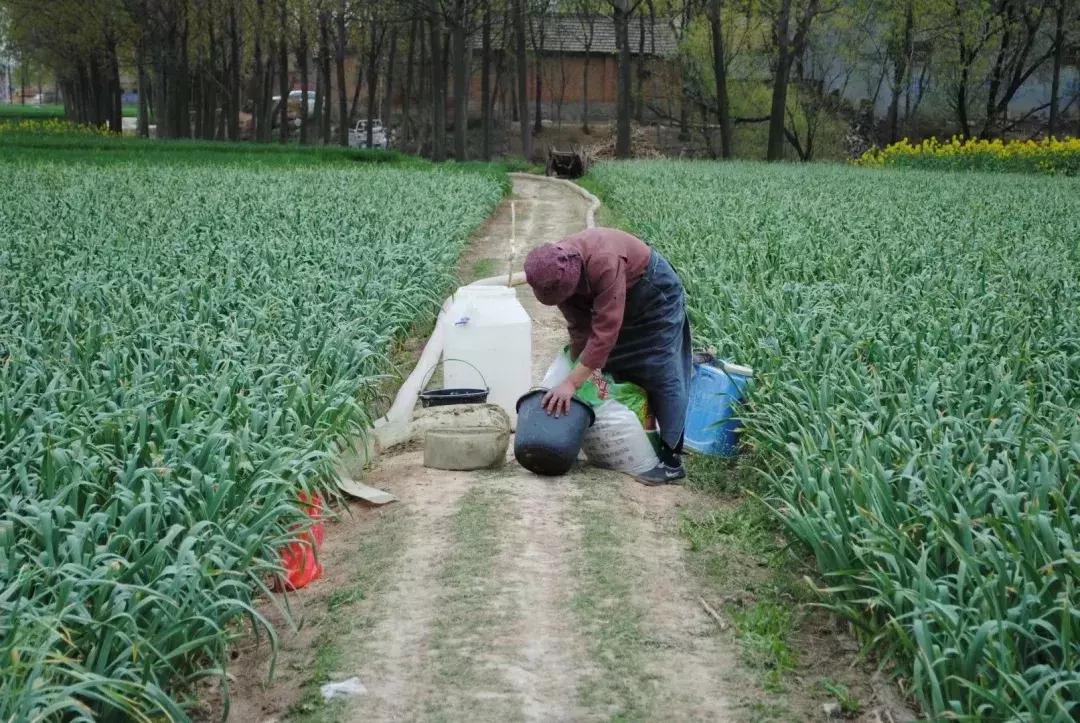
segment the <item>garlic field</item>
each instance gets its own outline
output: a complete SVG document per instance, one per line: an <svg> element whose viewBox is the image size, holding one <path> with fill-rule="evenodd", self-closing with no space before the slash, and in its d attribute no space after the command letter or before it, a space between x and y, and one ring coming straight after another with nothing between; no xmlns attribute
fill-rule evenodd
<svg viewBox="0 0 1080 723"><path fill-rule="evenodd" d="M714 343L721 355L752 366L759 372L747 416L753 459L763 473L765 493L818 563L831 607L854 622L886 662L896 662L904 685L932 719L1073 721L1080 709L1080 186L1076 179L861 170L846 167L640 162L597 166L590 177L623 223L667 254L686 282L697 344Z"/></svg>
<svg viewBox="0 0 1080 723"><path fill-rule="evenodd" d="M95 168L47 161L10 160L0 187L0 568L0 720L183 719L197 680L222 674L229 641L249 624L272 635L251 602L276 565L276 551L302 517L295 490L324 486L334 445L365 428L393 340L432 315L452 281L457 258L470 231L484 220L505 192L494 175L385 167L269 168L241 165L107 165Z"/></svg>

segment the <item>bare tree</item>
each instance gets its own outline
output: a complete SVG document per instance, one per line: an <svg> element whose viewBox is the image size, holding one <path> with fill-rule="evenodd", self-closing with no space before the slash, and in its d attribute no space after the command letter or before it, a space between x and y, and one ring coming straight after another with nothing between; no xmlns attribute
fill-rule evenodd
<svg viewBox="0 0 1080 723"><path fill-rule="evenodd" d="M431 73L432 140L432 160L443 161L446 157L446 65L442 62L443 52L444 17L439 0L431 0L429 21L430 29Z"/></svg>
<svg viewBox="0 0 1080 723"><path fill-rule="evenodd" d="M392 106L395 89L395 69L397 65L399 30L400 23L393 19L390 31L389 47L386 58L385 69L384 97L380 114L387 129L391 128Z"/></svg>
<svg viewBox="0 0 1080 723"><path fill-rule="evenodd" d="M582 44L584 50L582 86L582 132L588 135L591 131L589 125L589 76L591 52L595 41L596 21L598 17L599 8L596 0L576 0L574 7L577 13Z"/></svg>
<svg viewBox="0 0 1080 723"><path fill-rule="evenodd" d="M631 120L633 103L631 77L631 53L629 33L629 22L644 0L609 0L612 10L618 55L617 107L616 116L616 144L615 153L617 158L629 158L631 154Z"/></svg>
<svg viewBox="0 0 1080 723"><path fill-rule="evenodd" d="M531 159L533 150L532 137L528 127L527 62L527 40L526 36L527 16L528 11L527 0L512 0L514 17L516 90L515 103L520 129L522 152L527 161Z"/></svg>
<svg viewBox="0 0 1080 723"><path fill-rule="evenodd" d="M240 32L238 18L238 0L232 0L229 7L229 51L228 74L227 133L229 140L236 141L240 139L241 83L240 78L241 50Z"/></svg>
<svg viewBox="0 0 1080 723"><path fill-rule="evenodd" d="M795 60L804 50L807 36L814 21L822 11L821 0L770 0L766 3L768 12L772 18L773 40L775 49L773 85L766 159L770 161L783 160L786 137L785 126L788 91L792 66Z"/></svg>
<svg viewBox="0 0 1080 723"><path fill-rule="evenodd" d="M542 103L544 58L547 41L547 22L549 14L550 3L545 0L534 0L530 5L530 10L528 14L530 41L533 49L534 59L535 116L533 130L536 135L543 131L542 121Z"/></svg>
<svg viewBox="0 0 1080 723"><path fill-rule="evenodd" d="M453 0L449 21L451 45L451 63L453 76L454 104L454 153L457 160L461 161L466 159L466 149L468 114L468 95L467 82L469 71L469 59L468 46L472 22L472 3L467 0Z"/></svg>
<svg viewBox="0 0 1080 723"><path fill-rule="evenodd" d="M952 103L961 136L966 138L971 136L970 104L970 94L975 65L988 43L993 37L995 30L990 17L985 11L985 0L953 0L951 9L952 13L952 29L957 52L955 67L959 73L952 83L953 94Z"/></svg>
<svg viewBox="0 0 1080 723"><path fill-rule="evenodd" d="M724 45L724 36L721 16L722 6L722 0L708 0L708 11L717 101L717 110L720 133L721 156L726 159L732 158L734 152L733 145L733 132L728 91L726 53Z"/></svg>
<svg viewBox="0 0 1080 723"><path fill-rule="evenodd" d="M319 16L320 22L320 46L319 55L321 76L317 90L322 99L319 118L321 142L329 146L331 142L331 99L332 95L331 60L331 43L330 36L331 14L325 6L320 8Z"/></svg>
<svg viewBox="0 0 1080 723"><path fill-rule="evenodd" d="M892 60L893 69L892 82L892 93L887 118L889 142L896 142L899 138L899 118L900 98L910 72L913 61L914 43L914 0L905 0L903 18L900 24L902 28L898 34L894 32L890 43L889 56Z"/></svg>
<svg viewBox="0 0 1080 723"><path fill-rule="evenodd" d="M365 141L368 148L372 147L374 140L374 123L379 75L378 68L387 32L387 22L378 15L378 11L373 8L366 18L369 29L369 39L366 50L368 64L367 71L366 134Z"/></svg>
<svg viewBox="0 0 1080 723"><path fill-rule="evenodd" d="M1054 44L1042 51L1036 48L1044 20L1051 5L1050 0L998 0L995 5L996 20L999 25L997 50L994 56L988 87L984 122L980 137L988 138L997 128L999 118L1007 113L1009 104L1026 81L1041 67L1054 56Z"/></svg>
<svg viewBox="0 0 1080 723"><path fill-rule="evenodd" d="M413 139L413 126L411 112L411 101L414 89L414 68L416 64L415 58L418 40L422 40L421 33L418 33L419 20L415 16L409 22L408 52L406 64L405 80L402 97L402 111L401 115L402 131L402 143L407 144Z"/></svg>
<svg viewBox="0 0 1080 723"><path fill-rule="evenodd" d="M300 121L300 135L299 140L302 145L309 144L309 67L310 51L308 37L308 25L309 19L306 7L302 7L297 19L297 42L295 48L296 59L299 67L301 88Z"/></svg>
<svg viewBox="0 0 1080 723"><path fill-rule="evenodd" d="M288 40L290 33L287 0L279 0L280 22L280 35L278 43L279 57L280 122L280 143L287 143L289 136L289 115L288 110L291 87L289 74L288 47Z"/></svg>
<svg viewBox="0 0 1080 723"><path fill-rule="evenodd" d="M1057 0L1055 12L1055 28L1053 46L1053 68L1048 127L1048 133L1051 137L1056 134L1059 121L1060 95L1060 84L1065 48L1065 28L1066 12L1068 0Z"/></svg>
<svg viewBox="0 0 1080 723"><path fill-rule="evenodd" d="M335 15L335 22L337 31L335 53L335 58L338 89L339 122L338 135L338 143L342 146L348 146L348 107L345 68L345 61L348 45L347 22L348 9L346 0L340 0L339 6Z"/></svg>

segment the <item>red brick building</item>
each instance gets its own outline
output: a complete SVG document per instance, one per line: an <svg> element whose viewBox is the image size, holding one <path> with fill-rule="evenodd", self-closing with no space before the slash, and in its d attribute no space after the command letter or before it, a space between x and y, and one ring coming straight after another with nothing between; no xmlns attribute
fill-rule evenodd
<svg viewBox="0 0 1080 723"><path fill-rule="evenodd" d="M547 17L541 29L534 21L529 34L529 99L530 115L534 114L537 78L539 72L543 116L547 119L580 120L585 99L585 64L588 57L588 102L590 119L613 118L617 96L617 54L614 23L610 17L587 18L573 15ZM681 81L676 60L677 42L666 18L657 18L654 24L647 18L636 18L630 23L629 34L633 61L632 80L635 92L640 84L647 114L649 105L667 109L678 100ZM498 86L495 90L496 105L510 107L512 100L513 44L500 33L492 38L493 52L503 54L496 62L493 77L498 76ZM470 91L470 116L479 116L481 92L480 54L481 38L478 32L473 39L473 68Z"/></svg>

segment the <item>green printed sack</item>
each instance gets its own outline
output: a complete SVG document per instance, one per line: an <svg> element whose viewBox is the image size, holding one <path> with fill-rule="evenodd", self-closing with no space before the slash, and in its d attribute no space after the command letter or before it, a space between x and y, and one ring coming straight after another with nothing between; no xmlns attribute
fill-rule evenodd
<svg viewBox="0 0 1080 723"><path fill-rule="evenodd" d="M659 439L654 418L650 413L646 392L636 384L615 382L610 375L596 371L577 392L577 398L591 406L595 414L595 423L585 432L582 447L591 464L629 474L641 474L658 464L656 453L659 447ZM562 382L574 367L567 347L550 364L541 386L550 389Z"/></svg>

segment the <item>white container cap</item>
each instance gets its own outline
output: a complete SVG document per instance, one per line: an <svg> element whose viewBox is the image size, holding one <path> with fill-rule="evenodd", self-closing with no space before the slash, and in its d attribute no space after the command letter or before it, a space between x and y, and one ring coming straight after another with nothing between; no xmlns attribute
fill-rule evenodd
<svg viewBox="0 0 1080 723"><path fill-rule="evenodd" d="M725 362L721 362L721 368L727 373L733 375L747 377L753 377L754 374L753 369L747 366Z"/></svg>

